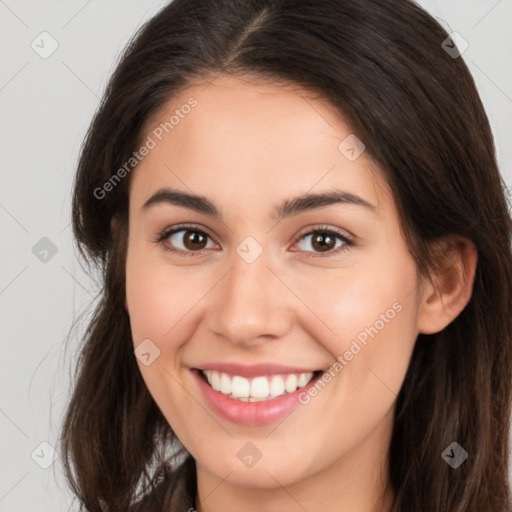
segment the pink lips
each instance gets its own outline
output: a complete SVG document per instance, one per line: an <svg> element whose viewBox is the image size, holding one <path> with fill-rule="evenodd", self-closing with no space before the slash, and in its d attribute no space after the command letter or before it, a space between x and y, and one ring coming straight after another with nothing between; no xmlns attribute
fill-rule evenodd
<svg viewBox="0 0 512 512"><path fill-rule="evenodd" d="M254 402L246 402L230 398L220 392L215 390L206 382L198 369L192 369L193 376L205 400L212 410L223 418L234 423L250 426L255 426L269 424L280 420L292 412L300 403L298 399L299 394L307 391L309 387L313 386L321 374L315 377L305 386L292 393L288 393L269 400ZM277 365L267 365L243 366L231 364L215 364L202 365L201 369L221 371L233 375L238 375L248 378L257 376L292 373L308 373L316 370L302 368L294 368Z"/></svg>

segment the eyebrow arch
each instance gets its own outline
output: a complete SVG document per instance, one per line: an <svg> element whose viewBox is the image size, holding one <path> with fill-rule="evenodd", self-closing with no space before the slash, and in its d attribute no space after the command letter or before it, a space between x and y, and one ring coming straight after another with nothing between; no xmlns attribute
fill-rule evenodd
<svg viewBox="0 0 512 512"><path fill-rule="evenodd" d="M305 211L319 208L335 204L351 204L361 206L376 214L376 207L364 199L357 195L339 190L331 190L326 192L312 194L308 193L289 199L285 200L282 204L275 208L271 216L273 220L277 222L291 216L297 215ZM140 208L144 211L158 204L170 204L183 207L221 219L222 215L220 209L213 203L205 197L169 188L161 188L154 193Z"/></svg>

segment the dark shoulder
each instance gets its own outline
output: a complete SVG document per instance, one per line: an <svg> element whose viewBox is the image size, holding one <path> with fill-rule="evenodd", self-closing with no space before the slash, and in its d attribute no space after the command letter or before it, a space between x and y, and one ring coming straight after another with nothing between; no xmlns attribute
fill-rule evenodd
<svg viewBox="0 0 512 512"><path fill-rule="evenodd" d="M174 470L165 473L160 483L148 494L128 508L127 512L184 512L195 507L196 482L195 463L193 459L190 455L182 464Z"/></svg>

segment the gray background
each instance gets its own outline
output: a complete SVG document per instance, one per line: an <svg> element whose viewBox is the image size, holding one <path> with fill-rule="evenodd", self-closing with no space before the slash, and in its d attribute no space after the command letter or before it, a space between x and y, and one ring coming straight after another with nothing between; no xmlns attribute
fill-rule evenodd
<svg viewBox="0 0 512 512"><path fill-rule="evenodd" d="M100 285L80 268L72 245L70 223L70 192L80 144L120 51L138 26L167 2L159 1L110 0L50 1L0 0L0 152L1 160L0 219L2 235L0 289L1 316L0 407L0 512L67 511L72 502L64 481L59 459L52 463L62 412L68 396L70 364L74 357L73 351L64 353L64 342L73 321L81 311L86 313L71 339L71 347L76 347L87 320L87 309ZM458 31L470 45L463 55L475 79L493 128L500 167L508 184L512 185L512 37L512 0L434 0L419 2L436 16L449 32ZM45 59L39 55L51 49L52 39L59 45L56 51ZM52 36L39 36L44 30Z"/></svg>

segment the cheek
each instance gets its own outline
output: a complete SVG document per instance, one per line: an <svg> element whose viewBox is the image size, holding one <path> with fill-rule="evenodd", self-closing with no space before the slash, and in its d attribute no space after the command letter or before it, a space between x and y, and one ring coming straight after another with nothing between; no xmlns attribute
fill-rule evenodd
<svg viewBox="0 0 512 512"><path fill-rule="evenodd" d="M191 323L192 313L202 290L195 286L190 286L190 280L186 270L174 269L171 275L169 266L161 261L151 260L147 255L132 249L128 251L126 270L126 296L132 336L135 351L138 346L150 347L151 361L147 366L139 359L138 366L149 392L162 410L172 426L178 430L183 418L176 412L188 409L190 405L181 385L184 370L181 366L181 347L191 335L193 327Z"/></svg>
<svg viewBox="0 0 512 512"><path fill-rule="evenodd" d="M331 279L323 279L307 294L309 307L317 314L314 319L310 314L307 328L325 347L335 360L341 360L342 370L338 364L336 374L343 374L343 389L354 397L371 394L371 389L388 388L397 393L405 376L417 335L418 296L416 292L417 280L416 267L412 258L397 254L385 260L381 260L373 266L369 264L358 269L353 268Z"/></svg>
<svg viewBox="0 0 512 512"><path fill-rule="evenodd" d="M402 260L399 264L376 266L373 273L367 265L364 272L352 271L336 279L323 281L314 289L319 291L308 295L308 305L321 314L322 323L314 317L307 325L303 324L330 353L334 360L329 372L332 377L317 386L317 392L301 397L310 418L322 418L322 437L336 439L341 450L356 444L380 424L390 411L405 377L416 338L417 296L415 292L416 268L412 260ZM300 435L300 425L296 425L295 435ZM344 422L340 423L340 418L349 418ZM326 452L326 459L334 455Z"/></svg>
<svg viewBox="0 0 512 512"><path fill-rule="evenodd" d="M414 323L417 298L415 291L417 286L416 268L412 259L402 257L401 261L391 258L387 261L380 260L372 266L371 261L357 267L342 269L336 274L326 272L324 276L317 274L314 279L297 279L295 283L295 291L307 299L307 304L314 315L308 315L310 328L316 324L317 339L325 340L333 351L338 353L346 341L353 339L359 334L377 323L378 331L384 331L391 325L402 324L405 318ZM363 342L365 336L361 336Z"/></svg>
<svg viewBox="0 0 512 512"><path fill-rule="evenodd" d="M181 319L187 316L197 302L206 293L205 281L199 273L198 267L173 267L165 263L161 255L151 259L136 247L128 251L126 270L126 296L133 337L135 345L145 338L160 340L166 339L166 351L171 347L167 346L176 337L171 335L172 331L182 327Z"/></svg>

